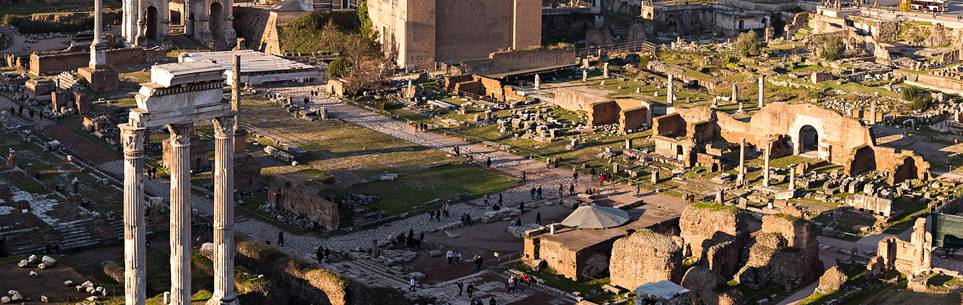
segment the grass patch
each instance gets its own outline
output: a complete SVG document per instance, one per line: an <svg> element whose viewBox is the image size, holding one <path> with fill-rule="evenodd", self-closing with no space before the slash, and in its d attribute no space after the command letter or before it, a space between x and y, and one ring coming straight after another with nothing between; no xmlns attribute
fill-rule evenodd
<svg viewBox="0 0 963 305"><path fill-rule="evenodd" d="M397 215L407 212L435 199L460 201L506 190L519 184L519 180L490 171L476 166L453 164L434 167L407 175L401 175L396 181L378 181L357 185L341 190L342 194L351 193L378 196L380 199L375 202L373 207L381 210L390 215Z"/></svg>

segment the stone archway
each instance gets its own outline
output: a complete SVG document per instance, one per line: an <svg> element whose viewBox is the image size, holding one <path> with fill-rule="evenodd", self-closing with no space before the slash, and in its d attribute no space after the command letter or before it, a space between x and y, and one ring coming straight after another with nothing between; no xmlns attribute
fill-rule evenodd
<svg viewBox="0 0 963 305"><path fill-rule="evenodd" d="M857 175L871 171L876 169L876 165L875 152L872 147L866 146L865 145L858 148L854 151L853 158L849 166L850 168L849 175Z"/></svg>
<svg viewBox="0 0 963 305"><path fill-rule="evenodd" d="M905 157L898 164L893 172L892 181L893 184L902 182L904 180L921 178L918 173L918 167L914 158L910 157Z"/></svg>
<svg viewBox="0 0 963 305"><path fill-rule="evenodd" d="M145 37L150 40L156 41L160 41L160 34L158 30L159 26L158 12L157 8L153 6L149 6L146 10L146 22Z"/></svg>
<svg viewBox="0 0 963 305"><path fill-rule="evenodd" d="M209 16L209 29L212 35L216 46L224 42L224 33L225 31L223 21L223 8L221 4L217 2L213 2L210 7Z"/></svg>
<svg viewBox="0 0 963 305"><path fill-rule="evenodd" d="M797 137L797 145L796 149L798 155L812 155L813 158L818 158L819 142L819 134L815 127L811 125L804 125L799 130Z"/></svg>

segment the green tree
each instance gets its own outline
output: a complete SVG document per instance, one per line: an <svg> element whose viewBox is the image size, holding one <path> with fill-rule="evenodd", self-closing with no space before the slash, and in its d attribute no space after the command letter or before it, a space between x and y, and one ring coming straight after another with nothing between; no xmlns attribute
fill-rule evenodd
<svg viewBox="0 0 963 305"><path fill-rule="evenodd" d="M845 53L845 45L841 38L837 36L832 36L825 38L822 42L822 49L820 53L820 57L827 60L837 60L843 57Z"/></svg>
<svg viewBox="0 0 963 305"><path fill-rule="evenodd" d="M373 39L375 35L375 32L373 28L373 24L368 13L368 8L365 0L359 1L357 12L361 25L360 30L361 35L366 38Z"/></svg>
<svg viewBox="0 0 963 305"><path fill-rule="evenodd" d="M749 31L740 34L737 39L735 43L734 47L737 53L743 56L758 56L761 52L761 43L760 39L757 34L753 31Z"/></svg>
<svg viewBox="0 0 963 305"><path fill-rule="evenodd" d="M910 108L913 110L924 110L928 109L931 105L933 100L931 95L929 91L925 89L917 87L909 86L903 88L902 94L902 98L905 100L910 101Z"/></svg>
<svg viewBox="0 0 963 305"><path fill-rule="evenodd" d="M350 61L345 57L339 57L331 62L328 66L328 72L327 70L328 77L332 79L344 77L346 75L347 75L352 65L351 61Z"/></svg>

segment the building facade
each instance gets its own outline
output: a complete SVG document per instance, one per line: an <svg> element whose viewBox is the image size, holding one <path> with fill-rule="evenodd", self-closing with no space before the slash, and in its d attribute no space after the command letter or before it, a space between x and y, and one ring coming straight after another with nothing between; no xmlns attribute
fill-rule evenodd
<svg viewBox="0 0 963 305"><path fill-rule="evenodd" d="M394 58L398 66L413 69L421 69L432 68L436 62L453 63L464 60L487 58L490 53L500 50L533 48L541 46L541 0L462 0L458 1L438 0L368 0L368 11L379 40L388 54Z"/></svg>

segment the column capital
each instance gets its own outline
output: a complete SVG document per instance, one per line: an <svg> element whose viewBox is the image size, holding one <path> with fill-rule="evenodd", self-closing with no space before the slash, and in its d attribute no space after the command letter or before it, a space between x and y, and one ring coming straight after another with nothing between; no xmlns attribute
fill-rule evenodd
<svg viewBox="0 0 963 305"><path fill-rule="evenodd" d="M217 139L226 139L234 136L236 121L236 116L225 116L221 117L213 118L214 136Z"/></svg>
<svg viewBox="0 0 963 305"><path fill-rule="evenodd" d="M144 141L146 128L132 126L128 124L119 124L121 143L122 143L125 157L131 158L142 157L144 149Z"/></svg>
<svg viewBox="0 0 963 305"><path fill-rule="evenodd" d="M192 130L193 124L172 124L167 126L170 133L170 137L169 139L171 146L176 147L190 146L190 140L192 136Z"/></svg>

